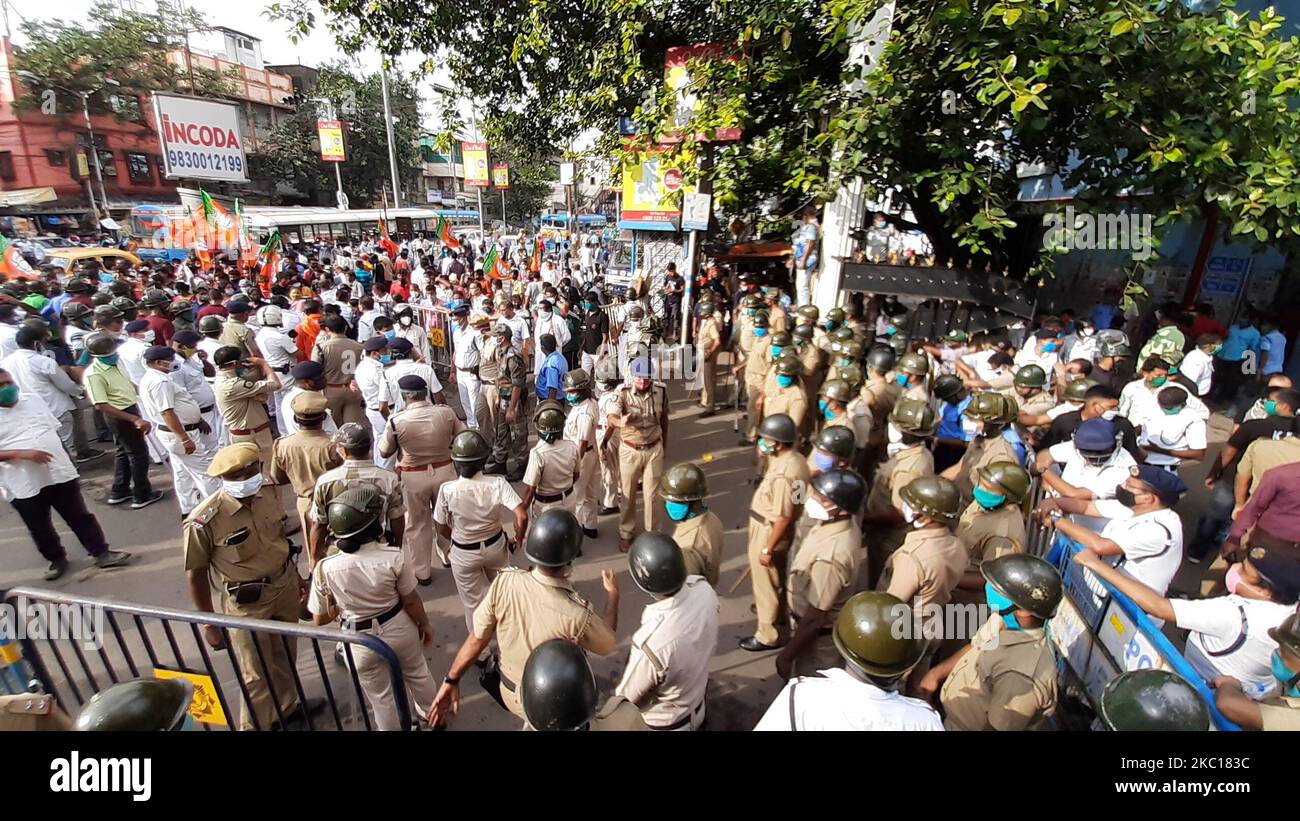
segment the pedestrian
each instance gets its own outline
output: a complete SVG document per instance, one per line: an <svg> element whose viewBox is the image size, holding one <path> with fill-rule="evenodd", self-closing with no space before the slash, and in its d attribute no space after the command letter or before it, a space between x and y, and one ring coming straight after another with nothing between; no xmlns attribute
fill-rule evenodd
<svg viewBox="0 0 1300 821"><path fill-rule="evenodd" d="M372 337L364 345L364 354L353 375L353 381L363 400L367 422L370 427L376 450L373 458L376 463L391 470L393 462L380 456L378 449L380 438L393 411L392 387L385 373L385 367L392 362L389 352L389 340L381 335Z"/></svg>
<svg viewBox="0 0 1300 821"><path fill-rule="evenodd" d="M542 363L536 374L535 383L536 402L563 401L563 379L568 370L568 366L563 354L558 351L556 338L550 334L544 334L539 337L539 347L542 357Z"/></svg>
<svg viewBox="0 0 1300 821"><path fill-rule="evenodd" d="M50 356L46 355L46 343L49 333L42 327L24 325L15 334L17 350L0 360L0 368L4 369L25 395L39 398L60 423L59 434L65 449L75 453L76 463L82 463L103 455L103 451L90 447L85 434L78 425L82 415L77 413L78 403L84 401L86 391Z"/></svg>
<svg viewBox="0 0 1300 821"><path fill-rule="evenodd" d="M597 538L597 519L601 493L597 435L599 425L597 401L592 398L593 383L588 371L580 368L568 372L564 379L565 400L570 409L564 421L563 438L578 446L578 460L574 487L573 510L587 538Z"/></svg>
<svg viewBox="0 0 1300 821"><path fill-rule="evenodd" d="M450 380L456 385L461 407L465 414L465 424L471 429L478 429L482 394L480 383L480 372L483 362L483 338L478 328L469 322L469 305L461 304L452 311L452 336L454 369Z"/></svg>
<svg viewBox="0 0 1300 821"><path fill-rule="evenodd" d="M87 339L86 348L93 361L83 372L83 385L88 399L110 423L116 447L114 478L106 504L115 505L131 502L132 509L141 509L161 500L165 491L153 490L148 474L150 463L145 437L152 429L151 423L143 417L138 404L138 395L118 358L118 341L106 333L97 333Z"/></svg>

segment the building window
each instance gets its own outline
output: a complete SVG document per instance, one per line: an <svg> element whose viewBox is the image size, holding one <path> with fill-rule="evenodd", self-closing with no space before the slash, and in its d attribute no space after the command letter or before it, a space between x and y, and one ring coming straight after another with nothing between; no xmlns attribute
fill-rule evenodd
<svg viewBox="0 0 1300 821"><path fill-rule="evenodd" d="M48 164L53 167L64 167L67 163L67 156L65 152L61 150L51 149L45 149L45 152Z"/></svg>
<svg viewBox="0 0 1300 821"><path fill-rule="evenodd" d="M133 181L141 181L152 182L152 175L149 162L149 155L141 153L127 152L124 154L129 178Z"/></svg>
<svg viewBox="0 0 1300 821"><path fill-rule="evenodd" d="M118 173L114 156L111 151L102 149L98 151L101 169L104 176L113 177L117 177Z"/></svg>
<svg viewBox="0 0 1300 821"><path fill-rule="evenodd" d="M0 153L0 179L7 181L12 181L16 179L16 174L13 161L13 153L10 151L4 151Z"/></svg>

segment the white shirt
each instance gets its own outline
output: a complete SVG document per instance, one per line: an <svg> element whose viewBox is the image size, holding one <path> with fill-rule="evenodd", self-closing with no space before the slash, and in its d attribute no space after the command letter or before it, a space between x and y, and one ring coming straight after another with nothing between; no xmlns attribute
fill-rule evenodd
<svg viewBox="0 0 1300 821"><path fill-rule="evenodd" d="M68 376L52 357L26 349L18 349L0 360L0 368L8 371L23 393L41 399L53 416L58 417L74 409L75 399L85 395L82 387Z"/></svg>
<svg viewBox="0 0 1300 821"><path fill-rule="evenodd" d="M297 344L281 328L263 327L255 333L255 343L270 367L276 370L290 366L298 352Z"/></svg>
<svg viewBox="0 0 1300 821"><path fill-rule="evenodd" d="M405 403L400 394L399 380L410 373L424 379L428 386L428 394L430 398L442 392L443 388L431 366L425 363L416 362L409 360L398 360L384 370L389 383L390 413L395 413L405 408Z"/></svg>
<svg viewBox="0 0 1300 821"><path fill-rule="evenodd" d="M524 348L524 344L528 337L529 324L527 318L520 313L516 313L513 317L507 318L503 316L499 317L496 322L505 324L511 328L512 332L512 343L515 349L522 354Z"/></svg>
<svg viewBox="0 0 1300 821"><path fill-rule="evenodd" d="M0 323L0 358L6 357L19 349L16 342L17 325L13 325L5 323Z"/></svg>
<svg viewBox="0 0 1300 821"><path fill-rule="evenodd" d="M197 424L201 419L200 407L184 388L179 386L165 374L153 368L148 368L137 387L140 407L143 417L156 425L160 433L172 435L163 417L163 411L170 409L175 411L182 425Z"/></svg>
<svg viewBox="0 0 1300 821"><path fill-rule="evenodd" d="M30 498L39 494L44 487L67 482L78 478L78 473L63 447L58 433L61 426L39 398L20 393L19 401L11 408L0 407L0 450L36 450L51 454L52 460L44 464L31 461L0 461L0 497L6 500Z"/></svg>
<svg viewBox="0 0 1300 821"><path fill-rule="evenodd" d="M138 385L144 374L146 367L143 359L143 355L150 345L142 340L134 337L129 337L118 346L117 352L127 375L133 384Z"/></svg>
<svg viewBox="0 0 1300 821"><path fill-rule="evenodd" d="M1148 388L1141 377L1130 382L1121 392L1119 410L1120 415L1127 417L1135 427L1144 426L1153 420L1157 423L1164 413L1158 402L1158 393L1166 387L1179 388L1186 396L1186 411L1205 420L1209 420L1209 410L1202 400L1190 394L1185 387L1175 382L1168 382L1156 389Z"/></svg>
<svg viewBox="0 0 1300 821"><path fill-rule="evenodd" d="M278 422L283 431L282 436L287 436L298 431L300 428L294 419L292 404L293 399L299 394L305 392L302 387L296 385L285 393L279 407ZM324 433L331 434L337 432L338 428L331 415L327 409L321 429Z"/></svg>
<svg viewBox="0 0 1300 821"><path fill-rule="evenodd" d="M368 410L378 411L381 402L387 402L391 408L393 404L389 382L386 377L384 366L377 359L367 356L359 362L353 375L355 381L361 393L366 406Z"/></svg>
<svg viewBox="0 0 1300 821"><path fill-rule="evenodd" d="M204 337L196 344L196 348L207 353L209 362L212 362L216 351L224 346L215 338Z"/></svg>
<svg viewBox="0 0 1300 821"><path fill-rule="evenodd" d="M481 360L481 337L477 330L467 322L463 328L454 320L451 326L454 354L454 365L457 369L474 371L476 376Z"/></svg>
<svg viewBox="0 0 1300 821"><path fill-rule="evenodd" d="M1056 351L1039 353L1037 349L1036 340L1031 340L1015 355L1014 362L1018 368L1031 364L1037 364L1043 368L1047 375L1049 385L1053 382L1055 367L1060 360L1059 355Z"/></svg>
<svg viewBox="0 0 1300 821"><path fill-rule="evenodd" d="M548 333L554 335L557 345L557 350L562 350L564 346L571 338L567 323L559 314L542 314L538 316L534 332L535 350L541 351L540 340L541 336Z"/></svg>
<svg viewBox="0 0 1300 821"><path fill-rule="evenodd" d="M1081 410L1083 403L1067 402L1062 403L1048 410L1045 415L1053 420L1064 414Z"/></svg>
<svg viewBox="0 0 1300 821"><path fill-rule="evenodd" d="M194 400L199 404L200 408L212 408L215 403L215 395L211 386L204 374L202 362L196 355L191 357L182 359L178 355L179 367L171 373L171 378L187 391Z"/></svg>
<svg viewBox="0 0 1300 821"><path fill-rule="evenodd" d="M1062 464L1061 478L1070 485L1089 490L1099 499L1113 499L1115 488L1129 478L1129 467L1136 465L1136 461L1128 451L1119 446L1108 464L1097 466L1089 464L1070 441L1057 444L1048 449L1054 462Z"/></svg>
<svg viewBox="0 0 1300 821"><path fill-rule="evenodd" d="M1179 367L1182 374L1196 385L1198 396L1205 396L1211 388L1213 373L1213 357L1199 348L1195 348L1186 355Z"/></svg>
<svg viewBox="0 0 1300 821"><path fill-rule="evenodd" d="M357 322L357 343L363 343L376 334L373 325L374 320L383 314L375 308L362 313Z"/></svg>
<svg viewBox="0 0 1300 821"><path fill-rule="evenodd" d="M883 690L867 682L859 680L843 669L826 669L818 672L825 677L799 677L789 682L781 691L755 727L754 731L848 731L857 730L916 731L943 731L943 724L936 711L923 701ZM795 728L791 727L791 692L793 688Z"/></svg>
<svg viewBox="0 0 1300 821"><path fill-rule="evenodd" d="M394 327L397 337L406 339L411 342L414 355L426 362L431 361L431 348L428 336L424 329L415 323L413 317L411 325L404 325L399 322Z"/></svg>
<svg viewBox="0 0 1300 821"><path fill-rule="evenodd" d="M1246 694L1253 699L1260 700L1278 684L1271 672L1271 655L1278 645L1267 635L1267 630L1277 626L1293 611L1294 607L1267 601L1249 599L1233 594L1200 600L1171 599L1175 625L1190 631L1186 644L1185 658L1207 681L1218 675L1230 676L1240 681ZM1225 651L1240 639L1244 627L1245 641L1233 652L1217 656L1210 654Z"/></svg>
<svg viewBox="0 0 1300 821"><path fill-rule="evenodd" d="M1115 566L1164 596L1181 565L1183 554L1183 532L1181 518L1171 509L1161 509L1135 516L1132 509L1114 500L1095 501L1095 505L1109 520L1100 535L1115 542L1123 552L1122 560Z"/></svg>
<svg viewBox="0 0 1300 821"><path fill-rule="evenodd" d="M1158 416L1147 417L1143 422L1138 439L1139 445L1152 444L1162 448L1174 450L1198 450L1207 448L1207 428L1205 420L1196 415L1189 408L1185 408L1178 413L1173 415L1162 413ZM1146 463L1154 465L1179 465L1182 461L1179 457L1155 452L1147 452Z"/></svg>

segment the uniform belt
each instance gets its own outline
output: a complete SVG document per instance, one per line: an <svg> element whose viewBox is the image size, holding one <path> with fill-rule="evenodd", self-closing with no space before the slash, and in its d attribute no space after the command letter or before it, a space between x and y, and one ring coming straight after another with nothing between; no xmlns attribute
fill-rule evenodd
<svg viewBox="0 0 1300 821"><path fill-rule="evenodd" d="M559 494L535 494L534 500L544 503L551 503L560 501L568 496L572 493L574 488L572 486Z"/></svg>
<svg viewBox="0 0 1300 821"><path fill-rule="evenodd" d="M702 700L698 705L676 721L669 725L662 726L648 725L649 729L656 731L673 731L689 725L693 719L704 707L704 701Z"/></svg>
<svg viewBox="0 0 1300 821"><path fill-rule="evenodd" d="M280 578L289 567L289 563L287 560L284 565L277 571L269 576L258 579L240 582L228 582L224 584L224 588L228 596L237 597L241 589L255 587L263 587L268 586Z"/></svg>
<svg viewBox="0 0 1300 821"><path fill-rule="evenodd" d="M399 600L395 605L384 612L375 616L362 619L358 619L344 622L343 628L357 631L361 631L382 625L394 618L403 611L403 603Z"/></svg>
<svg viewBox="0 0 1300 821"><path fill-rule="evenodd" d="M251 429L230 429L229 433L236 435L249 435L258 433L269 428L271 426L269 421L259 426Z"/></svg>
<svg viewBox="0 0 1300 821"><path fill-rule="evenodd" d="M400 473L405 472L419 472L431 469L438 469L453 463L450 459L445 461L415 466L399 466L395 469Z"/></svg>
<svg viewBox="0 0 1300 821"><path fill-rule="evenodd" d="M641 451L644 450L648 450L660 445L662 440L657 440L651 443L635 443L622 438L621 443L635 450Z"/></svg>
<svg viewBox="0 0 1300 821"><path fill-rule="evenodd" d="M477 373L478 366L463 368L458 366L456 369L463 372L470 372Z"/></svg>
<svg viewBox="0 0 1300 821"><path fill-rule="evenodd" d="M501 686L514 694L516 691L516 684L505 675L503 671L501 671L498 664L498 673L500 680Z"/></svg>
<svg viewBox="0 0 1300 821"><path fill-rule="evenodd" d="M291 369L291 365L283 365L285 366L275 367L271 369L278 373L284 374L288 373Z"/></svg>
<svg viewBox="0 0 1300 821"><path fill-rule="evenodd" d="M751 519L760 523L764 524L768 524L768 520L764 517L756 512L751 510L749 514Z"/></svg>
<svg viewBox="0 0 1300 821"><path fill-rule="evenodd" d="M459 542L453 539L452 543L454 547L466 550L477 550L481 548L489 546L493 544L502 537L504 531L498 531L495 535L487 539L478 542L466 543Z"/></svg>
<svg viewBox="0 0 1300 821"><path fill-rule="evenodd" d="M350 385L350 383L327 383L326 386L328 388L348 388Z"/></svg>
<svg viewBox="0 0 1300 821"><path fill-rule="evenodd" d="M183 425L183 429L186 431L190 431L197 430L201 427L202 423L200 421L199 423L187 424Z"/></svg>
<svg viewBox="0 0 1300 821"><path fill-rule="evenodd" d="M209 406L200 408L200 413L205 414L210 413L214 408L213 404Z"/></svg>

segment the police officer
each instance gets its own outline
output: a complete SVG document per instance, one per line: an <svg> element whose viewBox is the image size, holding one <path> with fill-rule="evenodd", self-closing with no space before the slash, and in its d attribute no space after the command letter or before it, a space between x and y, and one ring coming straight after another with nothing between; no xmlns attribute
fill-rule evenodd
<svg viewBox="0 0 1300 821"><path fill-rule="evenodd" d="M343 629L376 636L390 647L396 657L413 709L426 714L436 693L436 684L421 647L432 643L433 631L416 590L416 579L400 550L383 542L385 500L373 486L362 486L339 493L329 504L326 520L339 551L319 561L313 571L308 606L315 624L324 625L339 619ZM361 643L347 645L358 678L375 717L377 730L400 730L389 666L385 659Z"/></svg>
<svg viewBox="0 0 1300 821"><path fill-rule="evenodd" d="M230 615L297 623L300 615L300 578L291 558L291 544L285 536L285 514L277 494L264 491L260 449L252 442L238 442L220 450L212 462L208 474L221 480L221 489L203 501L186 519L181 538L192 605L200 612L213 612L212 581L220 592L221 612ZM283 721L298 709L294 675L296 643L286 643L269 634L254 635L244 630L231 630L230 636L251 707L240 716L240 729L265 729ZM216 650L224 646L223 633L210 624L203 629L206 642Z"/></svg>
<svg viewBox="0 0 1300 821"><path fill-rule="evenodd" d="M808 465L795 448L798 430L790 416L776 414L764 418L759 427L758 451L766 460L765 470L752 498L747 542L749 563L757 621L754 635L741 639L740 647L750 652L778 648L780 637L777 626L782 606L787 562L800 507L806 494L809 477Z"/></svg>
<svg viewBox="0 0 1300 821"><path fill-rule="evenodd" d="M213 441L204 434L211 432L208 424L204 421L198 404L185 389L169 378L176 353L164 344L147 348L144 355L145 372L138 386L139 404L145 418L153 422L160 442L167 451L182 519L202 500L216 490L217 484L206 472L217 449Z"/></svg>
<svg viewBox="0 0 1300 821"><path fill-rule="evenodd" d="M717 646L719 603L715 590L701 575L689 574L683 552L671 537L648 531L638 536L628 554L629 572L637 586L656 600L642 612L641 624L632 636L630 657L615 693L638 706L647 725L654 730L698 730L705 719L705 700L709 662Z"/></svg>
<svg viewBox="0 0 1300 821"><path fill-rule="evenodd" d="M824 429L813 441L813 447L808 457L810 475L815 476L816 474L836 469L850 469L854 467L856 454L855 435L849 427L835 426Z"/></svg>
<svg viewBox="0 0 1300 821"><path fill-rule="evenodd" d="M967 567L968 559L965 547L952 531L959 519L961 511L961 498L953 482L938 476L923 476L911 481L900 491L902 519L911 527L900 547L889 556L875 588L916 604L926 622L942 617L929 606L941 606L947 603Z"/></svg>
<svg viewBox="0 0 1300 821"><path fill-rule="evenodd" d="M397 456L396 466L405 510L403 547L407 564L418 579L432 579L431 552L436 551L444 567L450 567L448 543L435 531L431 512L441 486L455 478L450 450L453 438L466 427L449 406L432 404L429 400L428 383L419 376L409 374L398 380L405 408L388 419L378 445L380 455L386 458Z"/></svg>
<svg viewBox="0 0 1300 821"><path fill-rule="evenodd" d="M270 469L274 439L270 420L266 410L266 401L280 389L279 378L265 361L257 357L245 358L238 347L224 346L213 355L213 362L219 372L213 387L217 406L232 443L250 442L256 445L261 453L260 460Z"/></svg>
<svg viewBox="0 0 1300 821"><path fill-rule="evenodd" d="M563 438L578 447L577 477L573 487L573 511L588 538L595 538L600 492L600 475L597 453L598 405L592 397L592 378L584 368L569 371L564 377L563 386L569 410L563 426Z"/></svg>
<svg viewBox="0 0 1300 821"><path fill-rule="evenodd" d="M526 720L525 729L556 731L642 731L649 730L635 705L618 696L612 697L603 708L597 709L599 695L594 675L583 648L569 640L557 638L540 643L528 656L519 690L519 697Z"/></svg>
<svg viewBox="0 0 1300 821"><path fill-rule="evenodd" d="M1123 672L1108 682L1101 695L1099 717L1105 728L1114 731L1156 732L1184 731L1203 732L1212 730L1211 712L1200 694L1186 679L1171 671L1154 669L1141 669ZM1216 697L1224 690L1219 690L1215 697L1222 711L1222 702Z"/></svg>
<svg viewBox="0 0 1300 821"><path fill-rule="evenodd" d="M751 318L753 340L748 350L744 351L743 360L732 369L739 385L743 375L747 403L746 415L748 420L746 436L738 443L743 446L753 445L761 417L758 404L770 362L767 313L759 311Z"/></svg>
<svg viewBox="0 0 1300 821"><path fill-rule="evenodd" d="M1021 367L1016 373L1013 379L1014 398L1018 401L1019 406L1015 429L1023 441L1033 446L1047 430L1047 426L1036 424L1038 420L1056 405L1055 396L1047 390L1048 378L1045 370L1037 364L1028 364Z"/></svg>
<svg viewBox="0 0 1300 821"><path fill-rule="evenodd" d="M1020 507L1029 487L1030 477L1021 466L1007 461L999 461L977 468L972 501L963 512L955 532L966 548L970 562L953 598L964 602L977 603L983 601L983 578L979 570L983 563L1000 557L1025 552L1025 518Z"/></svg>
<svg viewBox="0 0 1300 821"><path fill-rule="evenodd" d="M704 409L698 418L707 418L716 414L715 396L717 373L717 358L722 346L722 336L723 330L721 317L717 315L714 304L710 299L699 302L697 309L699 321L696 333L697 359L700 365L702 374L700 406Z"/></svg>
<svg viewBox="0 0 1300 821"><path fill-rule="evenodd" d="M255 342L253 332L246 324L253 307L242 298L234 298L224 304L229 316L221 326L218 341L222 346L231 346L239 349L240 358L261 358L261 354ZM210 323L206 329L201 321L199 330L206 335L211 327Z"/></svg>
<svg viewBox="0 0 1300 821"><path fill-rule="evenodd" d="M189 729L193 724L189 711L194 695L194 685L184 678L161 679L155 678L141 678L114 684L92 696L82 708L72 729L78 731L136 732L177 731ZM70 729L67 725L56 729Z"/></svg>
<svg viewBox="0 0 1300 821"><path fill-rule="evenodd" d="M802 366L803 378L803 386L807 396L816 396L827 374L827 356L815 343L816 330L814 324L797 324L792 331L795 350Z"/></svg>
<svg viewBox="0 0 1300 821"><path fill-rule="evenodd" d="M541 402L533 418L539 440L530 452L523 480L524 488L523 501L533 519L546 510L558 507L572 512L574 491L579 463L579 444L562 438L565 422L565 415L558 402L548 401Z"/></svg>
<svg viewBox="0 0 1300 821"><path fill-rule="evenodd" d="M620 397L618 389L620 377L615 359L607 355L596 364L595 371L598 390L597 397L597 448L601 479L601 505L597 512L599 516L620 512L620 495L619 454L621 442L620 429L608 423L610 414L615 413Z"/></svg>
<svg viewBox="0 0 1300 821"><path fill-rule="evenodd" d="M814 343L828 357L831 352L830 346L834 340L831 335L843 325L845 318L844 310L839 307L834 307L827 311L825 318L816 326L814 337Z"/></svg>
<svg viewBox="0 0 1300 821"><path fill-rule="evenodd" d="M315 393L324 399L325 378L322 366L318 362L307 361L294 364L289 372L294 384L282 397L277 418L283 436L290 434L297 430L291 405L299 394L306 392ZM337 433L338 425L328 412L328 401L327 410L321 425L322 431L330 435Z"/></svg>
<svg viewBox="0 0 1300 821"><path fill-rule="evenodd" d="M930 397L927 382L930 372L930 359L923 353L908 353L898 358L896 380L902 390L902 397L920 400L929 402Z"/></svg>
<svg viewBox="0 0 1300 821"><path fill-rule="evenodd" d="M523 476L528 433L526 424L528 403L526 387L527 369L521 355L511 344L512 331L509 325L500 322L495 329L496 342L494 353L497 366L496 395L497 408L496 427L491 457L485 468L487 474L506 474L510 481L519 481Z"/></svg>
<svg viewBox="0 0 1300 821"><path fill-rule="evenodd" d="M799 676L787 683L755 727L755 731L878 730L916 730L941 731L944 725L936 712L926 702L904 696L900 691L906 674L921 660L925 644L909 627L914 622L910 605L885 593L867 591L851 596L841 609L833 627L832 641L845 666L821 670L819 676Z"/></svg>
<svg viewBox="0 0 1300 821"><path fill-rule="evenodd" d="M667 470L660 481L660 492L664 499L667 517L674 523L670 536L682 551L688 575L700 575L716 588L720 571L723 547L723 528L720 518L706 507L704 501L708 494L706 475L696 464L681 463Z"/></svg>
<svg viewBox="0 0 1300 821"><path fill-rule="evenodd" d="M983 563L980 569L986 581L986 598L993 613L968 646L930 670L919 689L931 695L942 681L940 697L945 713L945 727L950 730L1033 730L1045 728L1054 716L1057 700L1056 663L1043 623L1055 613L1062 595L1062 578L1054 566L1038 557L1021 554L1006 556Z"/></svg>
<svg viewBox="0 0 1300 821"><path fill-rule="evenodd" d="M963 412L964 426L974 434L960 460L941 474L955 482L965 499L971 499L978 469L996 462L1009 462L1022 466L1026 464L1027 449L1010 423L1014 421L1016 409L1013 400L1002 394L991 392L982 392L974 396Z"/></svg>
<svg viewBox="0 0 1300 821"><path fill-rule="evenodd" d="M311 522L308 539L309 559L313 567L325 554L325 545L328 532L328 504L343 491L365 484L375 488L386 501L386 513L384 517L392 545L403 546L405 505L398 473L374 464L372 435L368 425L345 423L333 437L333 443L343 461L341 465L320 475L312 491ZM432 582L428 579L420 582L426 585Z"/></svg>
<svg viewBox="0 0 1300 821"><path fill-rule="evenodd" d="M842 379L829 379L822 385L819 411L822 431L831 427L842 426L848 428L854 432L855 449L864 448L869 438L871 425L870 412L865 403L860 402L857 391L852 384Z"/></svg>
<svg viewBox="0 0 1300 821"><path fill-rule="evenodd" d="M853 470L833 469L812 477L810 491L804 505L804 514L813 526L803 537L790 565L788 588L788 605L794 627L792 637L776 658L777 673L785 680L793 674L810 675L835 663L836 655L830 637L831 629L839 610L856 589L859 569L866 556L861 531L856 522L867 493L865 481Z"/></svg>
<svg viewBox="0 0 1300 821"><path fill-rule="evenodd" d="M668 431L669 404L666 385L653 383L651 362L648 356L635 358L630 364L631 383L620 386L607 419L609 427L618 429L620 436L619 459L620 491L623 501L619 522L619 550L626 553L636 532L636 493L638 480L642 483L644 530L654 530L654 496L663 472L663 457Z"/></svg>
<svg viewBox="0 0 1300 821"><path fill-rule="evenodd" d="M1246 730L1262 730L1267 731L1300 729L1300 615L1293 613L1285 618L1277 627L1268 628L1267 634L1278 644L1270 659L1272 673L1279 687L1268 697L1258 702L1245 694L1240 681L1226 676L1215 677L1210 684L1216 689L1216 703L1223 714Z"/></svg>
<svg viewBox="0 0 1300 821"><path fill-rule="evenodd" d="M499 373L499 368L495 354L497 339L496 335L490 332L491 321L485 314L477 313L470 318L469 324L478 335L478 368L477 372L479 397L475 404L477 411L478 430L483 434L490 448L494 444L499 408L497 389L497 380Z"/></svg>
<svg viewBox="0 0 1300 821"><path fill-rule="evenodd" d="M860 397L865 400L871 413L872 423L867 449L863 456L864 477L870 481L874 476L876 467L885 459L886 433L887 422L901 393L901 389L896 380L887 378L895 363L894 351L887 346L875 345L866 353L865 368L866 381L860 390Z"/></svg>
<svg viewBox="0 0 1300 821"><path fill-rule="evenodd" d="M863 345L855 339L833 343L829 362L828 379L842 378L840 374L841 369L846 367L855 366L862 360L864 352Z"/></svg>
<svg viewBox="0 0 1300 821"><path fill-rule="evenodd" d="M933 457L925 441L935 433L938 419L928 402L912 399L899 399L890 415L886 449L888 460L880 466L869 492L862 525L865 532L872 536L868 554L869 580L872 585L879 578L888 557L900 547L911 528L902 515L902 489L918 478L935 474Z"/></svg>
<svg viewBox="0 0 1300 821"><path fill-rule="evenodd" d="M570 580L571 566L581 547L583 533L572 513L562 510L547 510L530 529L524 552L534 567L529 571L513 568L504 569L493 580L484 599L473 612L473 627L452 663L428 716L429 726L440 727L447 716L457 712L459 704L459 680L495 637L499 648L500 701L506 709L522 719L526 718L518 693L528 656L540 643L553 638L563 638L601 656L608 655L615 650L619 595L616 577L612 570L601 571L602 583L608 597L603 615L599 617L591 605L576 592Z"/></svg>
<svg viewBox="0 0 1300 821"><path fill-rule="evenodd" d="M330 436L321 429L326 416L327 404L322 393L300 392L292 401L291 407L297 432L276 440L273 447L270 480L277 485L290 484L294 492L301 530L305 539L310 533L311 498L318 477L343 463L334 446Z"/></svg>
<svg viewBox="0 0 1300 821"><path fill-rule="evenodd" d="M331 416L339 426L347 422L364 423L366 406L361 392L355 388L354 375L365 354L363 346L346 336L348 323L339 315L327 315L321 322L321 332L312 349L311 360L320 363L324 371L325 381L325 393Z"/></svg>
<svg viewBox="0 0 1300 821"><path fill-rule="evenodd" d="M771 369L760 399L760 407L762 415L784 414L791 417L800 431L805 433L810 430L810 419L808 415L808 398L802 383L803 367L797 355L793 353L780 357Z"/></svg>

